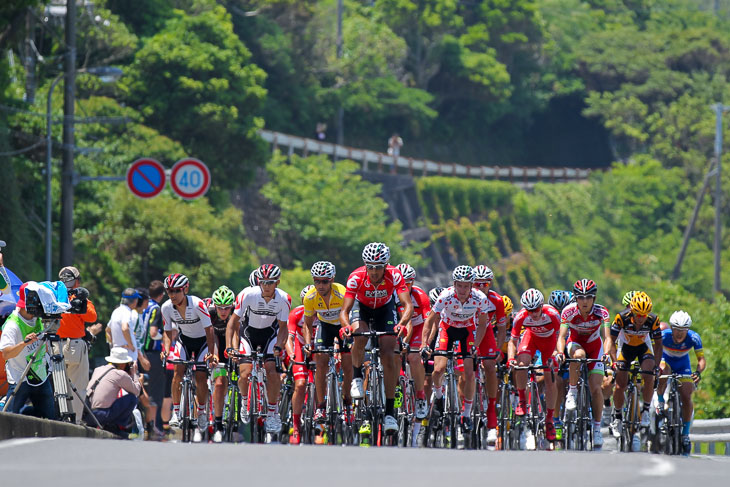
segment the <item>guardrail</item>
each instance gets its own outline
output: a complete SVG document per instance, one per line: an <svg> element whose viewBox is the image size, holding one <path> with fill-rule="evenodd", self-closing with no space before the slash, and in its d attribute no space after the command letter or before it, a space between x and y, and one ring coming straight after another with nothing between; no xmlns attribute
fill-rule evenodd
<svg viewBox="0 0 730 487"><path fill-rule="evenodd" d="M579 181L587 179L591 169L556 167L547 168L543 167L494 166L472 166L453 163L447 163L415 158L389 155L385 153L339 145L262 129L259 133L263 139L272 144L274 151L281 146L287 148L290 155L296 150L301 151L305 157L311 153L328 155L334 158L347 159L360 162L364 171L372 171L398 173L405 173L411 176L430 176L437 175L473 178L505 180L523 187L529 187L538 182L558 182Z"/></svg>
<svg viewBox="0 0 730 487"><path fill-rule="evenodd" d="M720 419L697 420L693 421L690 433L690 439L693 444L693 453L702 453L702 444L707 444L707 453L713 455L717 453L719 443L724 445L724 454L730 457L730 418L722 418Z"/></svg>

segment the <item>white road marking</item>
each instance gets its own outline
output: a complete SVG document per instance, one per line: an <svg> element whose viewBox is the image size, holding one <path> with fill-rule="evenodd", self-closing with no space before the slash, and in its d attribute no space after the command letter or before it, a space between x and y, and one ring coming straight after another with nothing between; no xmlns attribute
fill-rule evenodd
<svg viewBox="0 0 730 487"><path fill-rule="evenodd" d="M45 441L53 440L57 439L52 437L48 438L45 437L41 438L24 438L8 440L0 442L0 449L4 448L20 446Z"/></svg>
<svg viewBox="0 0 730 487"><path fill-rule="evenodd" d="M676 469L675 465L671 462L667 460L658 458L651 458L653 465L640 471L641 475L652 476L659 476L657 477L667 476L671 475Z"/></svg>

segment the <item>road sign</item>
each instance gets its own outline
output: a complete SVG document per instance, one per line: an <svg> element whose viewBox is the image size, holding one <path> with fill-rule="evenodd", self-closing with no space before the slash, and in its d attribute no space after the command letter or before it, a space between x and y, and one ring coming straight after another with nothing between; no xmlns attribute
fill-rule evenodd
<svg viewBox="0 0 730 487"><path fill-rule="evenodd" d="M126 176L127 185L132 193L139 198L152 198L158 195L164 188L166 180L164 167L158 161L148 158L142 158L135 161L129 166Z"/></svg>
<svg viewBox="0 0 730 487"><path fill-rule="evenodd" d="M195 199L204 195L210 187L211 181L211 175L209 170L205 164L198 159L190 158L186 158L176 162L171 171L170 178L170 183L172 188L175 193L184 199L189 200Z"/></svg>

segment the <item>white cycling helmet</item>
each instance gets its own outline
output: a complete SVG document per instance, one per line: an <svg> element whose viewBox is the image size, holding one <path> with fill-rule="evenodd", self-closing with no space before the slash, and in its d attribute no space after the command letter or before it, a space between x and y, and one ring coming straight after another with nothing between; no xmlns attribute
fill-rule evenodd
<svg viewBox="0 0 730 487"><path fill-rule="evenodd" d="M401 272L403 276L404 280L415 280L416 276L416 272L413 267L406 263L400 263L397 267Z"/></svg>
<svg viewBox="0 0 730 487"><path fill-rule="evenodd" d="M445 288L440 286L434 288L429 291L429 297L430 303L433 308L433 304L434 305Z"/></svg>
<svg viewBox="0 0 730 487"><path fill-rule="evenodd" d="M475 278L473 268L467 265L462 265L455 268L452 273L452 280L462 282L474 282Z"/></svg>
<svg viewBox="0 0 730 487"><path fill-rule="evenodd" d="M314 288L314 286L312 285L307 285L301 290L300 295L300 299L303 300L306 295L310 290Z"/></svg>
<svg viewBox="0 0 730 487"><path fill-rule="evenodd" d="M674 312L671 316L669 321L672 328L689 329L692 324L692 320L690 315L686 312L682 310Z"/></svg>
<svg viewBox="0 0 730 487"><path fill-rule="evenodd" d="M523 307L529 311L535 310L541 307L544 303L544 297L542 293L538 290L534 288L530 288L523 293L521 297L520 301Z"/></svg>
<svg viewBox="0 0 730 487"><path fill-rule="evenodd" d="M389 248L386 244L379 242L371 242L365 246L362 252L362 259L364 263L377 264L387 264L390 259L390 252Z"/></svg>
<svg viewBox="0 0 730 487"><path fill-rule="evenodd" d="M258 285L257 269L255 269L250 273L249 278L249 283L251 287L254 287Z"/></svg>
<svg viewBox="0 0 730 487"><path fill-rule="evenodd" d="M336 272L336 268L334 264L328 261L317 261L312 267L310 272L313 278L334 279Z"/></svg>
<svg viewBox="0 0 730 487"><path fill-rule="evenodd" d="M479 265L474 268L475 280L480 281L489 280L487 281L492 281L494 277L493 271L488 267L484 265Z"/></svg>

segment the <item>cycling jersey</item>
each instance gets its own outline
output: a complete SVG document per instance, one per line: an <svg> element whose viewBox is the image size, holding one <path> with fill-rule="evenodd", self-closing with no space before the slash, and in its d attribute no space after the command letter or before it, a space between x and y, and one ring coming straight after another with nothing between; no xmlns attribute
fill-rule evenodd
<svg viewBox="0 0 730 487"><path fill-rule="evenodd" d="M211 324L214 329L215 335L219 337L225 337L227 325L227 321L223 320L219 317L216 309L214 305L208 305L208 311L210 316Z"/></svg>
<svg viewBox="0 0 730 487"><path fill-rule="evenodd" d="M545 339L553 337L557 340L557 334L560 324L560 317L556 310L551 306L547 305L543 305L541 317L537 320L533 320L530 316L529 312L525 309L520 310L514 318L511 334L512 338L516 339L520 338L524 326L526 333L541 339Z"/></svg>
<svg viewBox="0 0 730 487"><path fill-rule="evenodd" d="M305 324L304 315L305 317L305 307L301 305L293 309L289 314L287 326L288 330L290 336L295 337L300 344L305 344L304 337L302 333L302 329ZM313 329L317 328L319 324L318 320L315 318L313 325Z"/></svg>
<svg viewBox="0 0 730 487"><path fill-rule="evenodd" d="M507 322L506 315L505 317L504 302L502 296L493 290L490 289L487 294L488 299L494 305L494 309L489 311L489 323L493 323L497 326L505 326Z"/></svg>
<svg viewBox="0 0 730 487"><path fill-rule="evenodd" d="M453 286L446 289L439 297L432 309L436 313L440 314L441 324L453 327L462 328L473 326L475 321L478 321L480 315L485 314L494 309L494 304L488 300L487 296L479 290L471 289L470 293L466 301L463 304L458 298Z"/></svg>
<svg viewBox="0 0 730 487"><path fill-rule="evenodd" d="M672 329L662 331L661 335L663 347L663 354L664 358L675 359L686 357L688 357L690 350L694 349L698 357L702 357L704 354L702 342L699 334L693 330L689 330L687 334L681 343L676 343L673 338Z"/></svg>
<svg viewBox="0 0 730 487"><path fill-rule="evenodd" d="M287 322L289 314L291 299L287 293L277 288L273 297L267 301L261 296L261 288L258 286L243 289L241 298L233 312L242 319L245 315L244 325L252 328L261 329L278 326L279 321Z"/></svg>
<svg viewBox="0 0 730 487"><path fill-rule="evenodd" d="M429 297L424 290L417 286L412 286L411 293L410 293L412 304L414 309L411 319L411 325L415 328L423 324L431 309ZM402 316L405 307L396 296L396 304L399 316Z"/></svg>
<svg viewBox="0 0 730 487"><path fill-rule="evenodd" d="M561 327L570 327L570 332L568 341L582 344L586 344L592 342L601 338L600 329L603 325L608 329L610 316L608 310L603 306L598 304L594 304L587 318L583 318L579 309L577 303L571 303L563 309L561 316Z"/></svg>
<svg viewBox="0 0 730 487"><path fill-rule="evenodd" d="M339 316L344 300L346 294L346 290L344 286L338 283L332 283L329 301L326 303L324 298L318 293L317 288L312 288L305 296L303 300L303 308L305 316L313 316L316 314L320 321L331 324L340 324L339 320Z"/></svg>
<svg viewBox="0 0 730 487"><path fill-rule="evenodd" d="M185 317L181 316L173 304L171 300L166 301L161 307L165 331L170 331L177 328L180 334L189 338L199 338L205 336L205 329L211 326L211 322L209 313L204 301L195 296L186 296L186 300Z"/></svg>
<svg viewBox="0 0 730 487"><path fill-rule="evenodd" d="M391 299L395 293L395 295L408 292L401 272L395 266L387 265L385 271L383 279L377 287L372 284L369 277L365 266L360 267L352 272L347 281L347 289L345 297L355 299L365 306L373 309L385 306Z"/></svg>
<svg viewBox="0 0 730 487"><path fill-rule="evenodd" d="M645 344L650 345L650 340L661 339L661 330L658 317L655 313L650 313L642 326L636 331L633 321L634 316L631 310L627 309L617 314L611 327L611 336L615 338L618 337L621 342L633 347Z"/></svg>

